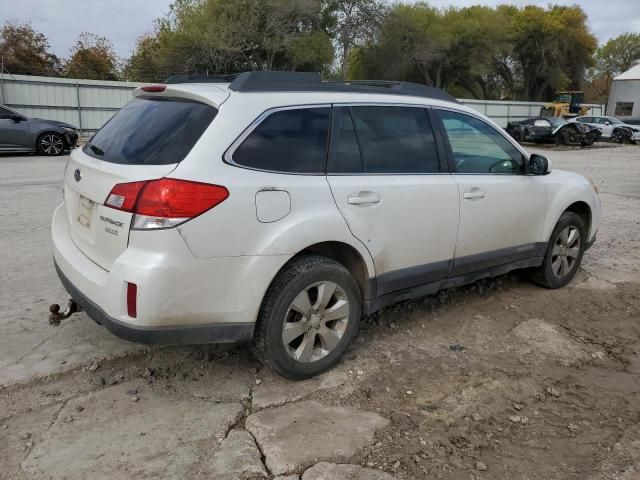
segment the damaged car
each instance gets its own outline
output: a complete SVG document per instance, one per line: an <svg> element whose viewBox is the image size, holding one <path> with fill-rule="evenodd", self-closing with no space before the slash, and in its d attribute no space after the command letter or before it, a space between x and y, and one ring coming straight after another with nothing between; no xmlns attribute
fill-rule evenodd
<svg viewBox="0 0 640 480"><path fill-rule="evenodd" d="M600 129L602 133L602 139L607 139L614 143L640 143L640 126L633 124L630 121L624 122L615 117L607 116L579 116L569 120L569 122L574 122Z"/></svg>
<svg viewBox="0 0 640 480"><path fill-rule="evenodd" d="M520 121L512 121L508 123L506 130L511 136L519 142L548 143L554 143L558 145L575 145L588 146L592 144L602 136L602 131L598 128L588 124L575 122L569 122L561 118L551 117L535 117Z"/></svg>

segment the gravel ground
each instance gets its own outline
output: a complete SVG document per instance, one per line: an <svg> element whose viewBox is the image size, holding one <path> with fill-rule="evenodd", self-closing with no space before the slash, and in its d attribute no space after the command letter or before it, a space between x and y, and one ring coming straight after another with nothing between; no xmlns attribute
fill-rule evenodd
<svg viewBox="0 0 640 480"><path fill-rule="evenodd" d="M596 244L586 255L576 279L562 290L548 291L529 284L518 275L508 275L391 307L365 320L357 342L337 369L305 382L289 382L260 367L244 347L210 351L194 347L151 349L130 344L111 336L80 313L56 328L47 325L47 304L66 299L52 268L49 221L59 198L65 158L0 157L0 246L2 250L0 335L0 479L163 478L249 479L253 478L352 479L428 478L459 479L640 479L640 148L633 146L590 149L542 149L556 167L585 173L599 185L603 203L603 219Z"/></svg>

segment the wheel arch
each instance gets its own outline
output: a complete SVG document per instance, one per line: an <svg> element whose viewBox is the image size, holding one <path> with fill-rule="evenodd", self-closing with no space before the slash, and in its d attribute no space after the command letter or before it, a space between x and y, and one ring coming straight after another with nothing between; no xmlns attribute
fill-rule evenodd
<svg viewBox="0 0 640 480"><path fill-rule="evenodd" d="M342 241L323 241L307 246L299 251L283 264L274 277L274 279L295 260L302 256L309 255L319 255L331 259L344 266L354 278L360 289L363 302L374 297L375 297L375 284L372 280L374 276L362 255L356 248Z"/></svg>
<svg viewBox="0 0 640 480"><path fill-rule="evenodd" d="M592 213L591 208L586 202L582 201L576 201L567 207L563 212L571 212L575 213L581 217L584 222L587 229L587 238L590 238L591 232Z"/></svg>

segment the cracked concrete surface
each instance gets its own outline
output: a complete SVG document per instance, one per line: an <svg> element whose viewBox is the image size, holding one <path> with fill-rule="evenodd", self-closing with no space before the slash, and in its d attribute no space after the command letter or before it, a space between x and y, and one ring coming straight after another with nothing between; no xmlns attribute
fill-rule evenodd
<svg viewBox="0 0 640 480"><path fill-rule="evenodd" d="M246 421L246 427L253 435L266 458L266 464L270 472L277 475L296 473L300 473L302 469L321 461L344 462L355 456L362 448L372 443L376 432L388 425L388 420L377 414L348 407L327 406L315 401L301 401L251 414Z"/></svg>
<svg viewBox="0 0 640 480"><path fill-rule="evenodd" d="M53 329L46 322L48 303L66 299L52 268L48 224L59 193L64 158L0 157L0 248L12 254L2 257L0 303L0 480L112 478L271 478L314 480L334 478L369 479L516 479L542 478L635 479L640 471L640 324L640 184L640 149L631 146L606 149L545 151L557 167L579 171L593 178L602 192L603 220L596 245L585 255L583 267L572 284L561 290L545 291L511 275L389 308L364 322L355 345L335 369L314 379L292 383L261 367L244 347L210 355L200 347L150 349L123 342L80 314Z"/></svg>

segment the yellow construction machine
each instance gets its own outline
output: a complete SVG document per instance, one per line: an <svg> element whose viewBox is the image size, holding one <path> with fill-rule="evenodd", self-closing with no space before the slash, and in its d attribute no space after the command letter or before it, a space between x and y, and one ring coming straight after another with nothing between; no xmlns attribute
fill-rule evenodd
<svg viewBox="0 0 640 480"><path fill-rule="evenodd" d="M553 102L541 107L540 116L568 118L577 116L586 115L589 113L590 108L582 105L584 97L584 91L556 91Z"/></svg>

